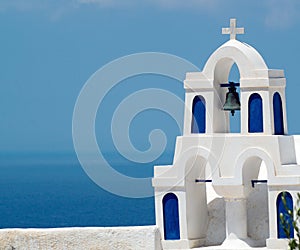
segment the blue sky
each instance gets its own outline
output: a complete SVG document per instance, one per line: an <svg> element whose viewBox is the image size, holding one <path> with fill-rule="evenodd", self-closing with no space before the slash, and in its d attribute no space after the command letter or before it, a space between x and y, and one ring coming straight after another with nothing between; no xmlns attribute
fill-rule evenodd
<svg viewBox="0 0 300 250"><path fill-rule="evenodd" d="M229 26L229 18L236 17L240 26L245 27L246 35L238 36L239 40L244 41L255 47L263 56L269 68L285 69L287 81L287 99L289 134L300 134L300 120L298 108L298 96L300 92L300 84L298 78L299 69L300 19L300 2L296 0L227 1L215 0L139 0L54 0L0 0L0 114L1 118L0 127L1 134L0 145L0 152L64 152L73 150L72 133L72 115L77 96L87 79L98 69L113 60L129 54L149 51L169 53L185 58L201 69L211 53L230 37L221 35L221 28ZM173 80L152 76L141 80L137 79L127 80L108 97L106 110L98 119L97 133L105 142L101 147L106 151L115 150L107 134L101 136L101 126L109 123L111 108L124 97L124 92L129 94L137 89L161 86L182 98L184 94L182 84ZM142 150L146 150L148 133L152 129L161 126L166 132L170 141L166 150L174 150L174 137L181 132L169 117L155 111L150 114L143 114L133 123L134 131L132 141Z"/></svg>

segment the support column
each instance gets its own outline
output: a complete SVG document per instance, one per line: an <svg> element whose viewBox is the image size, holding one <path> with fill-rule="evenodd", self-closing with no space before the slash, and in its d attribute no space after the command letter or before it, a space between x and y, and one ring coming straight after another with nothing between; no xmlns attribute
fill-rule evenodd
<svg viewBox="0 0 300 250"><path fill-rule="evenodd" d="M232 199L225 199L226 205L226 235L227 237L232 233L236 235L239 239L246 239L247 237L247 216L246 199L242 198L234 198Z"/></svg>

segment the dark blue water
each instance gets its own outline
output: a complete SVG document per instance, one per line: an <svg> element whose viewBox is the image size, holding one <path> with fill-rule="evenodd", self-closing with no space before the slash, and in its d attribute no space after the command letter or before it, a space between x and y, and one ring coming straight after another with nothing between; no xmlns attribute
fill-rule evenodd
<svg viewBox="0 0 300 250"><path fill-rule="evenodd" d="M105 191L91 181L82 169L77 160L73 157L69 158L55 157L31 157L1 156L0 163L0 228L22 228L35 227L39 228L60 227L87 226L114 226L137 225L148 225L155 224L154 203L154 198L136 199L122 198L109 193Z"/></svg>

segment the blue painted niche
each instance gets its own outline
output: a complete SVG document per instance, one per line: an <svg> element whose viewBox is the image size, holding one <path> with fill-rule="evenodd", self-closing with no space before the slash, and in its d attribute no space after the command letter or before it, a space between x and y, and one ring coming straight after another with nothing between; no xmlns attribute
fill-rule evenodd
<svg viewBox="0 0 300 250"><path fill-rule="evenodd" d="M289 238L294 238L294 228L292 224L292 220L288 214L282 200L283 195L285 195L285 197L287 208L293 212L293 200L291 194L287 192L282 192L278 195L276 203L277 209L277 234L278 238ZM284 231L282 223L280 221L280 213L282 213L284 217L285 221L287 221L290 228L290 236L288 237L287 236Z"/></svg>
<svg viewBox="0 0 300 250"><path fill-rule="evenodd" d="M283 135L284 133L284 132L283 113L281 96L280 95L277 91L273 96L273 105L274 121L275 135Z"/></svg>
<svg viewBox="0 0 300 250"><path fill-rule="evenodd" d="M176 240L180 239L179 220L178 204L178 200L176 195L172 193L169 193L164 196L163 201L163 212L164 226L164 230L165 240Z"/></svg>
<svg viewBox="0 0 300 250"><path fill-rule="evenodd" d="M262 99L260 95L256 93L255 93L250 96L248 104L248 132L251 133L263 132L263 112Z"/></svg>
<svg viewBox="0 0 300 250"><path fill-rule="evenodd" d="M193 115L192 121L192 125L191 132L194 133L205 133L206 129L206 114L205 99L201 96L196 96L193 101L192 113Z"/></svg>

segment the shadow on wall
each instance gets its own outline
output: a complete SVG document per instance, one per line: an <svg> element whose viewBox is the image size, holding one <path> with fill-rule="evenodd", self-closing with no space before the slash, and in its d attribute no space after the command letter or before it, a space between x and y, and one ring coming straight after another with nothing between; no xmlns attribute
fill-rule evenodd
<svg viewBox="0 0 300 250"><path fill-rule="evenodd" d="M247 200L247 223L248 237L252 239L253 247L264 247L266 244L266 239L269 238L269 228L268 205L268 200L267 185L263 184L256 184L249 196ZM223 198L216 198L208 204L208 213L209 219L207 231L206 246L221 245L226 238L225 213L225 202Z"/></svg>
<svg viewBox="0 0 300 250"><path fill-rule="evenodd" d="M268 204L268 192L267 185L263 184L256 184L249 196L247 200L247 222L248 236L256 243L255 246L262 247L266 245L266 239L269 238L269 227Z"/></svg>
<svg viewBox="0 0 300 250"><path fill-rule="evenodd" d="M218 245L222 244L226 237L225 216L225 202L223 198L215 198L215 199L208 203L208 213L209 219L207 231L206 246L209 246Z"/></svg>

